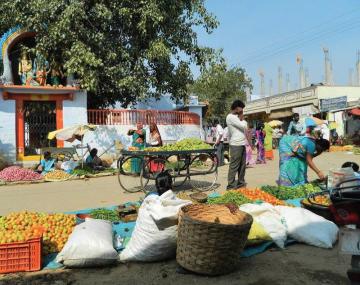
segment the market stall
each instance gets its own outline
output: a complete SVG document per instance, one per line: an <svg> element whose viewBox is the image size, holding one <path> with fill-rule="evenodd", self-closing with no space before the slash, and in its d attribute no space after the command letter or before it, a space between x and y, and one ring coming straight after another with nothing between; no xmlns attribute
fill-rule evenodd
<svg viewBox="0 0 360 285"><path fill-rule="evenodd" d="M207 144L195 139L187 139L174 144L158 148L150 148L143 150L139 150L132 148L128 150L122 150L117 164L118 168L118 178L120 186L126 191L130 192L147 191L155 190L148 187L150 181L155 181L156 177L161 173L167 172L172 178L174 187L180 187L188 180L192 187L199 191L208 191L213 189L216 184L218 169L216 151ZM138 174L131 170L131 165L138 162L140 171ZM210 184L197 180L204 176L211 177ZM135 182L129 183L129 177L135 178Z"/></svg>

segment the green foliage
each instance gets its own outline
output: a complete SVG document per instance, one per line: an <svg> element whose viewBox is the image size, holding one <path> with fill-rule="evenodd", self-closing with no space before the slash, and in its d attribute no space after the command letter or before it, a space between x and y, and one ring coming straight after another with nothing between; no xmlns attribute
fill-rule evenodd
<svg viewBox="0 0 360 285"><path fill-rule="evenodd" d="M223 119L229 111L232 102L236 99L246 100L246 89L252 89L251 81L243 68L237 66L229 68L223 60L221 60L217 63L210 64L201 74L194 84L189 87L190 92L198 96L203 101L207 102L209 105L209 109L207 113L207 118L217 118Z"/></svg>
<svg viewBox="0 0 360 285"><path fill-rule="evenodd" d="M174 99L182 99L186 98L188 84L192 82L190 64L204 65L212 58L213 50L198 45L194 27L202 27L209 33L218 26L216 19L206 11L203 0L111 0L78 0L74 1L62 0L1 0L0 5L0 31L5 31L14 26L19 25L37 33L37 41L36 48L49 59L54 59L65 67L67 74L74 73L81 79L81 85L89 91L89 107L103 107L115 104L118 100L124 107L140 99L151 97L159 98L163 93L171 93Z"/></svg>
<svg viewBox="0 0 360 285"><path fill-rule="evenodd" d="M261 187L261 190L270 194L281 200L284 200L302 198L306 197L310 194L321 192L321 190L318 186L308 183L310 184L301 185L296 187L276 186L272 186L266 185Z"/></svg>

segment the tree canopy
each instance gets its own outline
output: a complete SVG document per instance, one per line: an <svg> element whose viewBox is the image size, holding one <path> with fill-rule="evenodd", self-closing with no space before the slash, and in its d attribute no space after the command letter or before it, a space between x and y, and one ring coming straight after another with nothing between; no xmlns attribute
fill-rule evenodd
<svg viewBox="0 0 360 285"><path fill-rule="evenodd" d="M159 98L162 94L169 93L176 99L186 98L186 86L192 82L191 64L202 66L208 62L213 54L213 49L199 46L195 27L202 27L209 33L216 28L218 23L212 14L208 13L204 5L204 0L87 0L1 0L0 5L0 32L18 25L29 30L36 32L36 49L49 59L54 59L65 68L67 74L74 73L80 78L82 87L90 91L90 107L104 107L119 102L125 106L140 99L152 97Z"/></svg>
<svg viewBox="0 0 360 285"><path fill-rule="evenodd" d="M249 79L244 69L237 66L229 68L227 64L222 59L219 62L211 64L205 69L203 71L199 77L189 88L190 92L198 96L203 101L207 102L209 106L207 114L207 117L211 119L213 118L224 119L229 110L232 103L235 99L246 100L246 93L247 89L251 90L252 88L251 79Z"/></svg>

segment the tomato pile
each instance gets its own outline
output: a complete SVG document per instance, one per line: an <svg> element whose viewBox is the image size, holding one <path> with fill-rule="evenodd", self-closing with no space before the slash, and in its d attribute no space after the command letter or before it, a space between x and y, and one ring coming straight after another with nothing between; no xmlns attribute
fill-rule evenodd
<svg viewBox="0 0 360 285"><path fill-rule="evenodd" d="M1 171L0 172L0 180L3 180L8 182L21 181L28 181L41 180L42 176L39 174L30 169L20 168L22 167L16 166L12 166L6 168Z"/></svg>
<svg viewBox="0 0 360 285"><path fill-rule="evenodd" d="M69 215L60 213L58 214L51 214L31 212L24 211L22 212L16 212L0 218L0 244L16 242L23 242L29 239L42 236L43 238L43 253L44 255L61 251L73 230L73 229L76 224L76 220L75 215Z"/></svg>
<svg viewBox="0 0 360 285"><path fill-rule="evenodd" d="M263 191L259 189L254 189L242 188L237 190L247 198L253 201L257 201L258 200L269 203L273 205L285 205L285 203L272 195Z"/></svg>

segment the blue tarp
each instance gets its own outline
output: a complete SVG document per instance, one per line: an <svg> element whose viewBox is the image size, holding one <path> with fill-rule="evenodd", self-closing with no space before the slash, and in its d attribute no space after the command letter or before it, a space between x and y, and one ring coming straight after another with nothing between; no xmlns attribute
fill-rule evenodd
<svg viewBox="0 0 360 285"><path fill-rule="evenodd" d="M114 233L123 238L124 240L124 245L125 247L130 238L135 227L136 222L123 223L122 222L118 223L114 223L113 226ZM271 241L265 242L259 245L245 248L240 257L250 257L261 253L265 251L271 247L275 246L275 243ZM55 253L47 256L43 259L43 265L44 269L57 269L63 267L63 266L55 261L57 254ZM86 209L82 210L68 212L64 212L67 214L86 214L90 213L93 209ZM291 200L287 200L286 202L297 207L301 207L300 201L303 199L293 199ZM209 197L220 197L220 194L216 192L209 194ZM110 210L114 210L118 206L112 206L108 207L103 207ZM289 245L295 242L294 240L288 240L285 245ZM136 204L139 205L139 203L126 203L125 205L127 206Z"/></svg>

